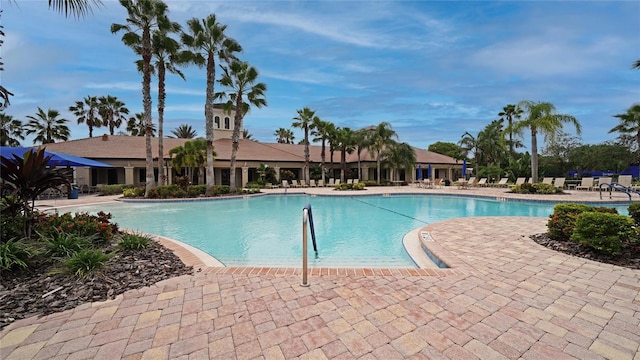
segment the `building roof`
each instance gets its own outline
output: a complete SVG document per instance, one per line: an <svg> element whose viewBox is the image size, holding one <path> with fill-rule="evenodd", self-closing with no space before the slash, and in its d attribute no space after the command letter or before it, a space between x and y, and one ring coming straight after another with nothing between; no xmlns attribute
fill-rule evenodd
<svg viewBox="0 0 640 360"><path fill-rule="evenodd" d="M73 140L45 145L48 150L99 160L118 159L146 159L146 148L145 137L120 135L104 135L95 137ZM237 161L255 161L304 162L304 145L294 144L264 143L246 139L240 139ZM414 147L417 163L446 164L456 165L456 160L450 157ZM217 160L229 160L231 156L231 138L214 140L214 146ZM189 139L163 138L164 158L170 158L169 151L173 148L184 145ZM321 145L309 145L310 162L321 163ZM158 138L154 136L151 140L153 157L157 159L158 147ZM360 161L375 161L375 157L370 155L366 149L361 152ZM355 152L347 155L347 162L354 163L359 159ZM329 146L325 147L325 162L329 162L330 158ZM336 151L334 155L334 163L340 162L340 152Z"/></svg>

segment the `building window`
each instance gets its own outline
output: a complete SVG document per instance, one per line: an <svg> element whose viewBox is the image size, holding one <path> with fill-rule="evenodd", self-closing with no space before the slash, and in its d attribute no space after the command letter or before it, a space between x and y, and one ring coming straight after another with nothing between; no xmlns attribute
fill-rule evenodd
<svg viewBox="0 0 640 360"><path fill-rule="evenodd" d="M220 126L220 118L219 116L215 116L215 128L218 128L219 130Z"/></svg>
<svg viewBox="0 0 640 360"><path fill-rule="evenodd" d="M230 121L229 117L225 117L224 122L225 129L230 129Z"/></svg>

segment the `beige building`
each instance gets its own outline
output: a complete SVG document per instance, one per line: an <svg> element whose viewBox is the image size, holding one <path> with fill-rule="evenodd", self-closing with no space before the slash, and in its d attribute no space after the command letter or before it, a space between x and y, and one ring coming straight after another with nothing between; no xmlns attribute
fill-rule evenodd
<svg viewBox="0 0 640 360"><path fill-rule="evenodd" d="M145 137L117 135L105 135L46 145L47 150L89 158L109 164L113 168L76 168L75 181L78 185L117 184L144 184L146 176L146 162ZM257 169L263 164L273 168L278 176L281 170L290 170L296 179L302 179L304 175L304 145L292 144L265 143L244 139L240 139L237 157L236 184L244 186L250 181L256 181L258 177ZM422 169L423 176L427 178L427 168L430 163L432 179L456 179L461 175L462 162L447 156L415 148L417 162L413 172L400 172L399 179L409 182L416 181L419 164ZM217 154L214 165L215 184L229 184L231 146L232 118L219 117L221 128L215 131L214 149ZM171 182L177 172L171 168L171 160L169 153L170 149L183 145L188 139L165 138L163 142L164 154L161 160L165 163L167 179ZM376 179L376 161L365 149L360 156L360 163L362 174L361 180ZM310 145L310 167L314 168L322 163L320 145ZM346 161L352 177L357 177L358 157L356 153L347 155ZM333 172L329 170L330 176L340 178L340 152L334 152ZM154 157L154 167L158 165L158 138L151 138ZM326 146L325 168L331 170L329 146ZM389 169L384 169L380 178L389 179L390 173Z"/></svg>

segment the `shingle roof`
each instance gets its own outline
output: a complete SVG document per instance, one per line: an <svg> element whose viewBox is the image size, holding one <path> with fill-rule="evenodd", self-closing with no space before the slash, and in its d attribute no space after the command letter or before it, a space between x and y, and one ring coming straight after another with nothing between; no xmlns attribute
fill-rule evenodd
<svg viewBox="0 0 640 360"><path fill-rule="evenodd" d="M105 135L96 137L73 140L45 145L48 150L99 160L112 159L146 159L145 137L118 135ZM304 145L294 144L264 143L240 138L237 161L265 161L298 162L304 161ZM417 163L448 164L456 164L456 160L450 157L414 147L416 153ZM231 155L231 139L219 139L214 141L214 147L217 154L216 159L221 160L229 160ZM184 145L188 139L165 138L163 142L165 158L169 158L169 151L173 148ZM309 149L311 162L321 163L321 145L311 145ZM151 138L153 158L157 158L158 148L158 137ZM374 161L375 157L370 156L366 149L361 152L361 161ZM347 163L357 162L357 153L347 154ZM326 146L325 162L329 162L330 157L329 146ZM340 152L334 152L334 162L340 162Z"/></svg>

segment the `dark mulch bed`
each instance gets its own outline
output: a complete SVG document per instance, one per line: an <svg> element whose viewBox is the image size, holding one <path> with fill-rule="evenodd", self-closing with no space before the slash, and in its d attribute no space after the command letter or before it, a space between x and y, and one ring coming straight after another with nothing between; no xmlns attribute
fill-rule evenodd
<svg viewBox="0 0 640 360"><path fill-rule="evenodd" d="M582 245L578 243L569 241L560 241L554 240L543 234L532 235L531 238L537 243L550 249L570 255L584 258L603 263L611 264L632 269L640 269L640 246L626 245L618 256L611 256L597 251L590 247Z"/></svg>
<svg viewBox="0 0 640 360"><path fill-rule="evenodd" d="M0 329L16 320L36 315L44 315L71 309L84 303L112 299L126 291L152 285L159 281L177 276L194 273L192 267L188 267L171 251L152 240L146 249L118 253L108 261L107 266L99 272L82 278L69 274L52 274L53 267L45 266L25 271L16 271L9 273L3 273L0 277Z"/></svg>

